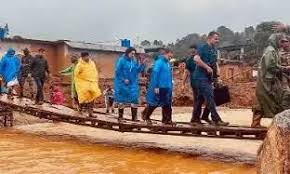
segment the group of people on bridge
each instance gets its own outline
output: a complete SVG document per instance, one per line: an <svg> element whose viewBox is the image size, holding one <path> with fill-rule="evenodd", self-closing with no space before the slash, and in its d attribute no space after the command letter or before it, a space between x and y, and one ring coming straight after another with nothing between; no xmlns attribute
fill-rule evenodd
<svg viewBox="0 0 290 174"><path fill-rule="evenodd" d="M279 24L272 27L276 30L281 32L272 34L269 39L269 43L260 61L258 72L256 94L257 101L253 109L253 113L252 127L261 127L260 121L263 117L272 118L278 113L290 108L290 90L289 86L290 64L278 53L281 49L289 52L290 48L289 43L289 38L285 35L290 33L290 26ZM194 97L192 117L190 121L191 125L200 125L204 122L211 125L220 126L226 126L230 124L223 121L217 111L214 90L215 87L219 86L219 74L217 45L219 41L220 34L214 31L208 34L206 43L191 46L191 54L186 61L186 70L184 74L182 89L184 90L188 78L190 79ZM34 79L37 89L35 101L37 105L41 105L44 101L43 88L45 81L50 79L49 66L45 57L45 49L39 49L37 55L31 56L29 49L24 49L21 58L17 55L13 49L9 48L6 53L1 59L0 64L0 77L1 93L7 93L12 100L16 86L20 86L19 96L23 98L24 83L29 79ZM140 89L139 81L140 73L144 72L146 68L146 59L141 56L137 58L137 52L135 48L129 47L117 60L115 66L115 75L113 87L108 87L103 93L106 98L107 112L109 112L109 106L117 105L118 109L118 121L124 120L124 110L126 106L130 106L131 110L132 121L138 121L138 112ZM152 124L150 117L157 107L162 107L162 123L166 125L176 125L172 120L172 107L173 77L172 67L170 60L173 56L173 52L167 48L161 48L158 55L155 59L149 75L146 97L146 105L144 109L141 113L141 118L148 124ZM90 56L88 52L82 52L80 56L71 58L72 65L58 73L71 76L71 96L74 106L81 111L84 109L88 112L90 117L94 117L93 111L95 100L102 95L99 85L99 76L96 64ZM63 94L59 92L58 87L54 87L55 92L53 98L56 104L62 104L64 100ZM114 106L112 110L114 113ZM201 108L205 105L204 109Z"/></svg>

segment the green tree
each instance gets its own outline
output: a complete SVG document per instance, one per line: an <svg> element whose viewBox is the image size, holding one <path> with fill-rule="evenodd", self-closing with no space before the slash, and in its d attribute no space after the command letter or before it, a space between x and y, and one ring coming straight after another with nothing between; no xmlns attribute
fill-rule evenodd
<svg viewBox="0 0 290 174"><path fill-rule="evenodd" d="M254 36L254 41L257 47L257 53L261 55L264 49L268 44L268 39L273 32L272 27L273 25L279 23L279 22L274 21L270 21L268 22L263 22L257 25L256 28L256 32Z"/></svg>
<svg viewBox="0 0 290 174"><path fill-rule="evenodd" d="M142 45L140 46L147 47L151 46L151 42L147 40L142 41L140 44Z"/></svg>
<svg viewBox="0 0 290 174"><path fill-rule="evenodd" d="M163 46L163 41L159 40L154 40L153 43L154 46Z"/></svg>
<svg viewBox="0 0 290 174"><path fill-rule="evenodd" d="M217 31L220 35L220 42L223 43L233 44L234 36L235 38L235 33L230 29L224 26L221 26L217 28Z"/></svg>

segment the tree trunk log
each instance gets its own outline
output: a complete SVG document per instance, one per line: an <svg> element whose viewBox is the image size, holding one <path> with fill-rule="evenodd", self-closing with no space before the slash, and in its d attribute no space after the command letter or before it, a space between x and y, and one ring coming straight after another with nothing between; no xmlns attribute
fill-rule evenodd
<svg viewBox="0 0 290 174"><path fill-rule="evenodd" d="M267 135L263 143L258 152L257 162L257 166L258 174L290 174L290 109L283 112L278 114L277 114L273 120L273 122L268 130Z"/></svg>

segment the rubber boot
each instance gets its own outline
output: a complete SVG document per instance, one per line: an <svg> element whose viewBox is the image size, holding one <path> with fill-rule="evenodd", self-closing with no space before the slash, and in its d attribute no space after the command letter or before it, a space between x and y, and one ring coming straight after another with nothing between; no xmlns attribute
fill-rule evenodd
<svg viewBox="0 0 290 174"><path fill-rule="evenodd" d="M124 109L122 108L123 109L119 108L118 111L118 116L119 114L118 120L121 121L123 119Z"/></svg>
<svg viewBox="0 0 290 174"><path fill-rule="evenodd" d="M254 112L253 115L251 127L255 128L260 127L262 127L261 124L262 115L260 113L256 112Z"/></svg>
<svg viewBox="0 0 290 174"><path fill-rule="evenodd" d="M137 117L138 108L135 108L131 107L132 121L137 121L138 120Z"/></svg>
<svg viewBox="0 0 290 174"><path fill-rule="evenodd" d="M172 107L170 106L165 106L163 107L162 108L162 123L165 124L176 124L172 122Z"/></svg>

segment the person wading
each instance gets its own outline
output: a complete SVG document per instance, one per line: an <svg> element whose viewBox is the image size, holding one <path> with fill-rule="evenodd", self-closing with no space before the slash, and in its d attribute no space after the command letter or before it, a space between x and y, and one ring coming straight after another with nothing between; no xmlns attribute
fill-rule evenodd
<svg viewBox="0 0 290 174"><path fill-rule="evenodd" d="M114 96L114 100L118 106L119 121L123 120L123 116L125 105L130 105L131 107L132 120L137 122L137 115L139 99L139 77L140 73L144 71L145 67L144 60L140 60L140 62L136 61L135 58L136 53L136 49L132 47L129 47L125 52L125 54L118 58L118 59L115 66L115 72L114 89L115 91Z"/></svg>

